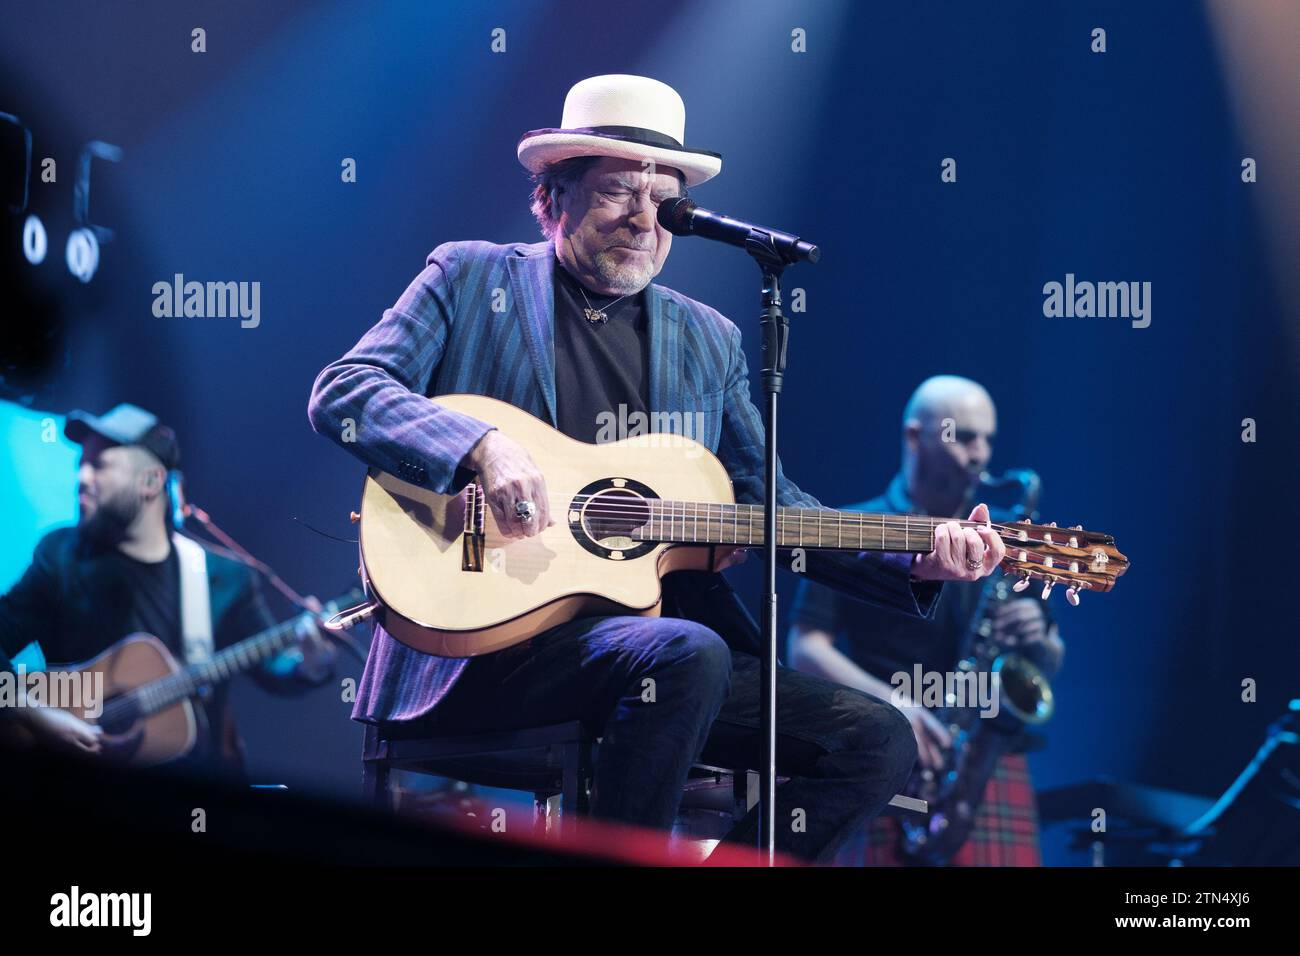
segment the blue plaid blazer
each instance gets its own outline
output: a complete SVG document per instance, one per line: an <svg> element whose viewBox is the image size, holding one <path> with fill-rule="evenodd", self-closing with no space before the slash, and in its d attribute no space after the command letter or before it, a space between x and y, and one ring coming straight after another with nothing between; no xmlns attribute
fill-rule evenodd
<svg viewBox="0 0 1300 956"><path fill-rule="evenodd" d="M461 461L491 426L426 399L440 394L473 393L502 399L555 425L553 246L549 243L497 245L479 240L442 244L428 256L426 267L353 349L319 373L308 405L312 426L369 465L440 493L450 493ZM717 454L732 479L738 502L762 502L763 423L752 401L740 329L714 309L654 283L648 288L649 412L700 413L697 439ZM412 650L377 628L357 696L353 718L365 721L410 720L427 713L446 694L469 661L431 656ZM923 617L931 615L939 586L911 584L907 562L888 555L812 552L807 559L807 576L870 603ZM778 500L782 505L815 508L823 506L779 472Z"/></svg>

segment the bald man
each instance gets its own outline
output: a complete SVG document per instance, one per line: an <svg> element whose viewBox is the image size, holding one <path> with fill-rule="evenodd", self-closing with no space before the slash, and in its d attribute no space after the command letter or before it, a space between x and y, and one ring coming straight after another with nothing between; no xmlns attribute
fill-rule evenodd
<svg viewBox="0 0 1300 956"><path fill-rule="evenodd" d="M937 767L950 740L947 730L931 712L914 701L900 700L890 676L902 672L910 675L918 662L924 672L951 673L962 655L964 641L978 607L983 582L949 584L940 598L933 620L911 620L882 612L805 580L792 604L790 658L794 667L896 703L911 725L918 744L918 769ZM867 512L924 514L936 517L964 516L970 509L981 474L989 467L997 426L996 408L986 389L972 380L955 376L937 376L922 382L910 399L903 414L901 469L881 496L849 507ZM1003 757L987 787L972 835L951 862L955 865L1038 865L1041 861L1032 788L1023 752ZM1058 669L1065 649L1042 601L1027 597L1002 604L995 612L994 624L1002 638L1051 673ZM847 846L840 862L888 865L903 862L896 850L900 827L895 819L881 818Z"/></svg>

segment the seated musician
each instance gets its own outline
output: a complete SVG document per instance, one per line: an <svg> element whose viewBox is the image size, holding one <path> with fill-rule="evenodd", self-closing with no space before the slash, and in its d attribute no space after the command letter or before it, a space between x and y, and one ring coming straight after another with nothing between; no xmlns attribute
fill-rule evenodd
<svg viewBox="0 0 1300 956"><path fill-rule="evenodd" d="M79 524L51 531L37 544L32 563L15 586L0 599L0 670L15 672L11 658L35 643L46 661L69 664L94 658L131 633L143 632L156 636L181 664L202 658L275 625L251 568L216 549L171 531L168 474L179 465L179 447L173 431L143 409L122 403L101 417L75 411L68 416L64 434L82 447L78 476ZM242 777L243 751L228 703L229 684L221 684L196 703L197 741L192 751L174 765L182 770ZM314 630L298 646L250 671L261 686L275 693L298 693L331 679L333 651ZM51 706L18 706L0 716L21 723L41 743L83 754L101 754L101 728L74 713ZM196 618L187 602L210 613ZM185 579L195 583L187 594Z"/></svg>
<svg viewBox="0 0 1300 956"><path fill-rule="evenodd" d="M519 142L518 158L534 177L532 207L546 241L535 243L450 242L433 249L425 268L352 350L320 372L308 408L313 427L370 466L432 491L451 494L477 474L499 528L513 539L535 535L555 520L543 476L521 444L484 422L427 399L444 393L476 393L507 401L581 441L595 442L600 422L620 413L673 413L704 425L694 437L720 456L740 502L762 502L763 428L751 396L740 330L716 310L651 281L664 266L673 238L655 219L658 204L719 173L718 154L683 146L684 106L676 91L650 78L618 75L585 79L568 92L561 129L533 130ZM603 738L595 771L592 811L600 819L670 829L692 762L752 767L759 741L759 662L752 621L720 574L682 571L665 580L664 616L582 616L507 649L465 660L416 652L377 627L353 712L357 720L383 724L389 733L501 731L581 719ZM845 833L879 812L905 781L915 759L915 740L907 721L887 703L784 668L778 684L779 761L777 849L811 860L827 859ZM939 525L931 554L811 554L809 571L875 605L918 617L929 615L943 580L977 580L997 566L1005 547L991 529ZM785 506L822 507L781 473L777 501ZM755 811L728 836L752 844L758 839ZM800 826L784 825L798 808L804 810Z"/></svg>
<svg viewBox="0 0 1300 956"><path fill-rule="evenodd" d="M887 614L813 583L802 582L791 609L791 664L801 670L888 700L896 700L892 674L912 675L918 662L923 673L954 671L979 605L982 584L960 583L946 587L932 619L923 620ZM924 514L939 517L963 513L991 459L997 411L987 391L972 380L941 375L924 382L913 395L904 412L902 467L883 495L851 508L868 512ZM1001 757L986 787L971 836L949 862L954 865L1039 865L1040 859L1036 810L1025 754L1013 753ZM1036 591L1003 603L990 612L996 636L1006 646L1028 656L1050 674L1059 668L1065 647ZM880 818L850 843L841 862L889 865L903 862L898 851L901 825L898 819ZM951 740L948 730L920 701L906 700L902 709L914 732L918 747L918 772L938 767Z"/></svg>

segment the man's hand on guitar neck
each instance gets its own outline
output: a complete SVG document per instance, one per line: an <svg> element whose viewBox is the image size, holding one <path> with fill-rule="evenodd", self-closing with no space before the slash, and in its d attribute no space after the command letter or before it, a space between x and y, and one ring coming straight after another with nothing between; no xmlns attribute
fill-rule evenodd
<svg viewBox="0 0 1300 956"><path fill-rule="evenodd" d="M494 429L486 433L466 456L465 464L476 473L500 530L507 538L522 539L536 534L555 523L551 517L545 479L528 452L521 445ZM522 501L532 502L535 510L531 519L525 520L518 515L515 505Z"/></svg>
<svg viewBox="0 0 1300 956"><path fill-rule="evenodd" d="M332 675L336 655L335 648L322 633L315 617L303 616L298 619L296 630L300 644L286 653L297 658L295 669L301 678L311 684L321 684ZM304 605L317 616L323 614L323 607L316 595L308 595L303 600Z"/></svg>
<svg viewBox="0 0 1300 956"><path fill-rule="evenodd" d="M983 524L977 528L965 527L955 520L936 526L934 533L935 549L927 554L915 556L912 567L912 578L923 581L976 581L991 574L1005 557L1005 545L1001 538L989 525L989 510L982 502L970 514L969 521Z"/></svg>

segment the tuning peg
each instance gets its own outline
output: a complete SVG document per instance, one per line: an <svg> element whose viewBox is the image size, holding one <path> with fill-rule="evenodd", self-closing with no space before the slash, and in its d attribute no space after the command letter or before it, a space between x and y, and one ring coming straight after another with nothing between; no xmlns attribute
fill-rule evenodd
<svg viewBox="0 0 1300 956"><path fill-rule="evenodd" d="M357 512L353 510L350 514L350 520L352 523L356 523L360 521L361 515Z"/></svg>
<svg viewBox="0 0 1300 956"><path fill-rule="evenodd" d="M1016 592L1022 592L1030 586L1031 582L1031 575L1026 574L1022 579L1012 586L1012 590Z"/></svg>
<svg viewBox="0 0 1300 956"><path fill-rule="evenodd" d="M1066 590L1066 597L1068 602L1073 606L1078 606L1080 602L1079 592L1077 588L1071 587Z"/></svg>
<svg viewBox="0 0 1300 956"><path fill-rule="evenodd" d="M1055 582L1049 579L1044 586L1041 597L1044 601L1048 599Z"/></svg>

